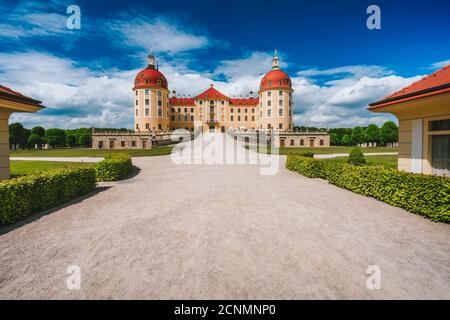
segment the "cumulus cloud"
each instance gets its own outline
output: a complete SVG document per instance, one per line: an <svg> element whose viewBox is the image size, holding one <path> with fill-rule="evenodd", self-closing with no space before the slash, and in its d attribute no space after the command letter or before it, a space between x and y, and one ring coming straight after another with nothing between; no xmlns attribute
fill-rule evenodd
<svg viewBox="0 0 450 320"><path fill-rule="evenodd" d="M179 28L178 23L162 16L156 17L152 19L144 16L139 16L131 19L124 17L111 20L106 23L110 35L114 37L120 37L122 40L121 44L125 43L130 46L137 47L148 50L152 48L156 49L160 52L172 55L182 52L197 49L206 48L211 45L211 41L206 35L197 34L193 31L189 31L187 27Z"/></svg>

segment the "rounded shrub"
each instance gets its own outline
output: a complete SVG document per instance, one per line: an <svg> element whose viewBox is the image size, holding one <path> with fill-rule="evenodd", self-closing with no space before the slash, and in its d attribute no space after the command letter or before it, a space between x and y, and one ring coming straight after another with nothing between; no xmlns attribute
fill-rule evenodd
<svg viewBox="0 0 450 320"><path fill-rule="evenodd" d="M365 161L364 155L360 147L355 147L351 149L347 162L350 164L357 165L357 166L366 164L366 159Z"/></svg>

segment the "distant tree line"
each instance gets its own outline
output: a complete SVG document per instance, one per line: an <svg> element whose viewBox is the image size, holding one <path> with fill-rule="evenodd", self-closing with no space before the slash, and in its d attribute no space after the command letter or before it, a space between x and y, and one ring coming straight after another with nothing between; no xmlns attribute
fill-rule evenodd
<svg viewBox="0 0 450 320"><path fill-rule="evenodd" d="M398 127L393 121L386 121L380 128L375 124L371 124L366 127L360 126L352 128L334 128L330 129L313 127L298 126L294 127L294 130L302 132L323 131L328 131L330 134L331 145L336 146L347 146L367 144L367 145L390 146L398 142Z"/></svg>
<svg viewBox="0 0 450 320"><path fill-rule="evenodd" d="M25 129L21 123L13 123L9 125L9 142L11 149L21 148L22 149L41 148L45 145L49 145L52 148L60 148L67 147L72 148L76 147L81 148L90 148L92 145L92 128L67 129L53 128L45 129L41 126L36 126L31 129ZM128 129L122 128L118 129L114 128L95 128L95 131L117 131L121 132L128 131Z"/></svg>

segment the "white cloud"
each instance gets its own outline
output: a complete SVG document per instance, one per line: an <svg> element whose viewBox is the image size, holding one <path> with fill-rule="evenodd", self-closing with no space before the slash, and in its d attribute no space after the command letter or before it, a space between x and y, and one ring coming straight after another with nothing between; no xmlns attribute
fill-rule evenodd
<svg viewBox="0 0 450 320"><path fill-rule="evenodd" d="M450 65L450 59L446 60L445 60L433 63L431 66L432 69L439 69L444 67Z"/></svg>
<svg viewBox="0 0 450 320"><path fill-rule="evenodd" d="M345 66L334 68L322 70L314 69L316 68L304 70L297 72L298 77L299 76L307 77L322 76L339 75L347 77L350 76L357 78L361 77L366 76L378 77L392 74L393 72L384 67L373 65L353 65L349 66Z"/></svg>
<svg viewBox="0 0 450 320"><path fill-rule="evenodd" d="M109 21L107 25L110 35L115 38L120 37L126 44L148 50L152 48L161 52L173 55L177 53L183 52L195 49L207 48L211 43L210 39L206 36L197 34L185 27L178 27L176 22L171 21L166 18L160 17L152 19L142 16L131 19L127 19L123 17L119 19Z"/></svg>

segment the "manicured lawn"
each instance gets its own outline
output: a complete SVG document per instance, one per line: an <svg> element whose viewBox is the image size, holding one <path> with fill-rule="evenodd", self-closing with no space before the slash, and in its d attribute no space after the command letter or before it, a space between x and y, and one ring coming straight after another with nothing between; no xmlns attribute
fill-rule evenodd
<svg viewBox="0 0 450 320"><path fill-rule="evenodd" d="M56 168L69 167L74 167L96 165L93 163L89 163L67 162L33 161L22 161L10 160L10 166L11 176L18 176L25 175L33 173L40 172Z"/></svg>
<svg viewBox="0 0 450 320"><path fill-rule="evenodd" d="M104 157L112 153L125 153L133 157L146 156L156 156L167 155L171 153L173 147L169 146L164 146L151 149L138 149L120 150L116 149L112 150L104 150L82 149L61 149L39 150L25 150L11 151L10 157Z"/></svg>
<svg viewBox="0 0 450 320"><path fill-rule="evenodd" d="M307 147L303 148L279 148L279 154L281 155L294 154L298 154L306 152L312 152L315 154L322 154L345 153L349 153L353 147L337 146L332 147L314 148ZM376 147L378 148L361 148L364 154L365 153L391 152L398 152L398 148ZM271 152L270 148L266 149L259 148L259 152L265 153L269 153Z"/></svg>
<svg viewBox="0 0 450 320"><path fill-rule="evenodd" d="M378 165L382 165L386 168L395 169L397 169L397 164L398 156L396 155L378 155L374 156L367 156L365 157L366 163L366 165L373 166ZM338 158L323 159L323 161L330 161L346 163L348 158L349 157L336 157Z"/></svg>

